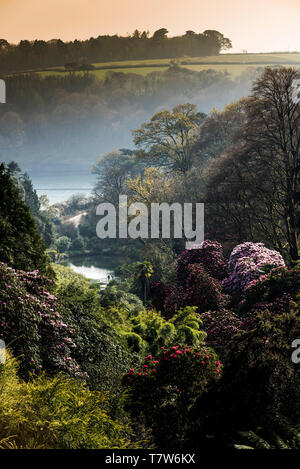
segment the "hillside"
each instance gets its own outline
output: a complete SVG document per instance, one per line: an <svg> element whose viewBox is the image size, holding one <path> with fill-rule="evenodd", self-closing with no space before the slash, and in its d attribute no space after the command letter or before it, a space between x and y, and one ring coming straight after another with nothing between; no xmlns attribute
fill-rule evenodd
<svg viewBox="0 0 300 469"><path fill-rule="evenodd" d="M296 67L300 66L300 53L274 53L250 53L236 54L226 53L213 56L199 57L185 57L178 59L161 59L129 60L91 63L85 66L78 63L73 69L67 69L63 66L52 67L48 68L41 68L17 72L8 74L38 73L43 76L56 75L73 72L79 74L89 71L94 74L100 79L104 79L107 73L113 71L125 73L135 73L143 76L156 71L166 71L172 62L191 70L200 71L210 69L223 72L228 72L231 76L236 77L240 75L249 68L255 69L264 67L268 65L273 66L292 66Z"/></svg>

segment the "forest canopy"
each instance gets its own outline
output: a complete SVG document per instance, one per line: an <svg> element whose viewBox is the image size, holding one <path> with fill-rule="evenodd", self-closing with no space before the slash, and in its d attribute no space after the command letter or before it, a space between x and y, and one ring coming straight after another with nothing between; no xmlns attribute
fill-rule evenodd
<svg viewBox="0 0 300 469"><path fill-rule="evenodd" d="M190 30L183 35L169 38L167 29L161 28L150 37L148 31L141 32L136 29L133 34L124 37L116 35L111 36L107 35L97 37L82 41L77 40L65 42L59 39L53 39L48 41L38 40L31 41L22 40L16 45L8 43L5 39L0 39L0 72L5 72L28 69L72 64L76 63L85 64L91 62L100 62L118 60L154 58L173 58L187 56L195 57L216 55L232 47L231 41L218 31L212 30L206 30L202 33L196 33Z"/></svg>

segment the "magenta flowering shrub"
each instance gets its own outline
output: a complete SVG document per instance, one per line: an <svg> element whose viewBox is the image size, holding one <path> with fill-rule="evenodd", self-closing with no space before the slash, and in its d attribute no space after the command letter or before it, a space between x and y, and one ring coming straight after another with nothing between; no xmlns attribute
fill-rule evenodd
<svg viewBox="0 0 300 469"><path fill-rule="evenodd" d="M184 283L188 272L188 266L192 264L201 264L203 267L213 278L221 280L227 275L226 264L223 255L223 249L221 244L215 241L205 240L199 248L187 249L180 254L177 263L177 272L178 280Z"/></svg>
<svg viewBox="0 0 300 469"><path fill-rule="evenodd" d="M49 286L51 281L40 275L38 271L31 272L17 271L2 263L0 267L0 336L13 351L15 356L19 358L21 362L20 371L23 377L28 377L29 373L36 374L43 370L50 374L61 371L76 377L86 377L77 363L72 357L72 351L76 346L72 338L72 332L62 318L58 311L59 307L57 298L45 290L45 286Z"/></svg>
<svg viewBox="0 0 300 469"><path fill-rule="evenodd" d="M201 320L203 324L203 328L207 334L206 341L207 346L211 347L219 353L223 355L225 354L232 344L234 340L234 336L243 328L243 321L233 311L222 309L219 311L208 311L201 314Z"/></svg>
<svg viewBox="0 0 300 469"><path fill-rule="evenodd" d="M163 316L167 319L171 318L180 308L184 308L186 306L185 297L185 289L181 286L168 284L166 285L161 282L151 283L149 294L151 299L152 305L156 310L161 312Z"/></svg>
<svg viewBox="0 0 300 469"><path fill-rule="evenodd" d="M290 311L291 302L296 300L300 289L300 271L299 267L292 269L288 269L284 267L279 267L272 270L268 274L262 275L257 279L250 282L245 292L244 298L239 305L239 314L245 316L250 314L250 312L267 310L272 314L289 313Z"/></svg>
<svg viewBox="0 0 300 469"><path fill-rule="evenodd" d="M224 297L222 294L221 282L213 278L206 272L201 264L193 264L188 267L187 272L187 278L185 282L185 288L184 297L186 305L193 306L197 306L198 308L197 312L202 313L210 309L217 309L224 303Z"/></svg>
<svg viewBox="0 0 300 469"><path fill-rule="evenodd" d="M235 247L232 252L228 264L228 268L229 276L223 280L222 284L225 292L232 295L238 295L243 294L251 282L263 274L265 270L269 270L276 267L285 266L284 260L279 252L266 248L263 243L258 243L246 242Z"/></svg>
<svg viewBox="0 0 300 469"><path fill-rule="evenodd" d="M201 264L190 264L186 269L187 276L184 283L178 286L165 286L165 300L163 306L163 314L167 317L172 317L180 308L184 308L186 306L197 306L197 313L201 313L211 309L219 309L226 301L226 297L222 293L221 282L213 278L206 272Z"/></svg>
<svg viewBox="0 0 300 469"><path fill-rule="evenodd" d="M224 304L225 297L222 293L220 280L224 278L226 274L226 264L223 257L223 251L222 246L218 242L205 240L199 248L193 249L188 249L182 252L178 258L176 270L177 272L178 284L169 285L165 285L161 282L151 284L149 295L153 306L167 318L171 317L181 308L188 306L197 306L199 313L212 309L217 309Z"/></svg>
<svg viewBox="0 0 300 469"><path fill-rule="evenodd" d="M155 439L164 448L172 446L176 442L183 441L190 422L189 412L196 399L206 392L209 386L218 381L222 371L222 366L215 352L206 346L195 348L180 346L174 346L166 349L161 346L161 352L156 358L151 355L147 356L139 367L130 369L124 379L124 383L129 387L131 399L130 407L133 417L138 418L143 416L147 427L151 429Z"/></svg>
<svg viewBox="0 0 300 469"><path fill-rule="evenodd" d="M164 292L165 296L162 312L163 316L168 319L173 317L179 309L183 308L188 305L186 301L185 289L181 286L173 285L167 285Z"/></svg>

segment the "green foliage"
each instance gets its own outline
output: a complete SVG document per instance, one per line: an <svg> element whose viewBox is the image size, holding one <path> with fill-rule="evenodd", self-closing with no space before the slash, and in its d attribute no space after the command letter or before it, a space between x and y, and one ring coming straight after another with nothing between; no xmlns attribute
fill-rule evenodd
<svg viewBox="0 0 300 469"><path fill-rule="evenodd" d="M134 141L136 145L144 151L144 158L149 161L154 165L168 168L170 170L186 173L192 166L194 156L191 149L195 139L195 132L200 123L205 118L205 114L201 113L196 113L196 106L187 102L186 104L175 106L172 113L167 110L159 112L152 117L149 123L143 123L140 129L134 131Z"/></svg>
<svg viewBox="0 0 300 469"><path fill-rule="evenodd" d="M140 261L129 264L123 264L119 266L116 270L116 274L121 277L121 282L118 286L118 290L126 290L138 296L143 302L145 304L148 296L149 290L149 282L151 277L153 273L153 267L151 261L143 260L145 261Z"/></svg>
<svg viewBox="0 0 300 469"><path fill-rule="evenodd" d="M205 332L200 329L201 324L200 316L195 312L196 308L186 307L180 311L169 320L167 320L154 310L146 311L142 311L137 315L130 318L132 330L135 333L140 335L142 339L146 342L148 351L153 354L157 354L162 346L168 347L180 343L190 346L198 346L203 343L206 336Z"/></svg>
<svg viewBox="0 0 300 469"><path fill-rule="evenodd" d="M300 337L300 324L299 301L293 305L289 312L279 312L275 314L266 309L254 313L243 325L244 330L239 332L235 337L218 391L211 396L210 404L197 415L205 411L211 406L211 428L219 422L225 422L219 425L217 432L220 435L240 430L246 431L250 428L255 428L259 426L275 431L288 421L295 426L300 420L300 410L298 394L300 383L300 373L299 365L291 361L293 339ZM226 429L226 422L230 418L230 430Z"/></svg>
<svg viewBox="0 0 300 469"><path fill-rule="evenodd" d="M252 310L265 307L270 309L272 303L274 303L279 299L286 297L295 300L298 293L299 293L300 273L300 269L297 267L291 269L287 269L284 267L279 267L272 270L270 273L261 275L258 279L253 281L248 287L245 293L245 298L239 306L239 313L242 315L247 315Z"/></svg>
<svg viewBox="0 0 300 469"><path fill-rule="evenodd" d="M104 319L111 324L119 333L129 350L140 355L147 353L155 354L159 352L162 346L168 347L180 343L190 346L199 346L204 343L206 334L202 329L202 323L199 316L193 307L186 307L180 310L171 319L167 320L158 312L154 310L146 310L141 308L137 311L129 311L125 308L108 307L101 311Z"/></svg>
<svg viewBox="0 0 300 469"><path fill-rule="evenodd" d="M300 449L300 431L299 427L294 427L290 425L286 424L280 429L280 434L273 432L264 430L263 428L259 428L255 431L239 432L240 438L246 442L243 444L234 444L235 449L270 449L285 450L289 449L298 450ZM247 442L249 446L245 446Z"/></svg>
<svg viewBox="0 0 300 469"><path fill-rule="evenodd" d="M115 285L113 281L104 289L100 291L99 296L100 305L104 308L117 308L124 309L129 312L138 312L144 308L143 304L140 298L134 294L123 290L121 286Z"/></svg>
<svg viewBox="0 0 300 469"><path fill-rule="evenodd" d="M17 377L17 362L9 356L5 364L0 365L0 390L1 394L0 407L0 447L5 448L30 449L92 449L125 448L132 447L130 440L130 429L124 414L121 419L110 416L112 410L107 394L89 390L84 384L58 374L52 380L42 376L27 383L21 382Z"/></svg>
<svg viewBox="0 0 300 469"><path fill-rule="evenodd" d="M66 253L70 247L72 242L70 238L66 236L62 236L55 240L55 245L60 253Z"/></svg>
<svg viewBox="0 0 300 469"><path fill-rule="evenodd" d="M53 222L51 212L48 208L49 203L47 197L43 195L39 198L36 191L33 186L32 182L27 173L21 173L21 170L15 161L11 161L7 166L23 200L30 210L30 212L37 226L39 234L41 235L44 240L47 247L49 247L54 239L55 235L54 223ZM41 210L41 206L43 201L47 210Z"/></svg>
<svg viewBox="0 0 300 469"><path fill-rule="evenodd" d="M130 357L119 330L115 325L119 323L121 315L117 309L118 316L114 320L113 315L114 308L107 308L108 313L99 304L98 292L92 286L86 278L74 272L70 268L59 265L52 265L56 275L55 293L61 304L63 317L71 328L76 346L73 351L73 355L82 368L88 375L88 384L90 388L119 392L121 377L125 370L135 361L135 357Z"/></svg>
<svg viewBox="0 0 300 469"><path fill-rule="evenodd" d="M176 447L181 449L186 441L187 432L189 427L189 412L195 400L203 395L213 383L218 380L221 364L214 351L203 346L195 348L175 346L167 349L163 347L157 356L148 355L139 368L129 370L124 380L131 391L130 395L131 399L129 405L133 417L144 422L151 430L158 446L164 448Z"/></svg>
<svg viewBox="0 0 300 469"><path fill-rule="evenodd" d="M81 308L89 311L90 312L95 311L100 308L97 296L97 291L93 289L89 281L82 275L75 273L71 268L56 264L51 264L51 265L56 277L55 285L53 291L56 296L63 302L66 307L71 308L80 305Z"/></svg>
<svg viewBox="0 0 300 469"><path fill-rule="evenodd" d="M124 338L128 347L128 349L134 353L140 354L144 352L145 353L146 353L147 347L148 344L144 341L140 335L134 332L128 332L123 335Z"/></svg>
<svg viewBox="0 0 300 469"><path fill-rule="evenodd" d="M5 168L4 164L0 164L0 260L7 263L14 268L26 270L33 270L38 269L43 273L53 275L45 252L46 246L39 234L37 228L28 208L22 199L18 190L10 174L10 171Z"/></svg>
<svg viewBox="0 0 300 469"><path fill-rule="evenodd" d="M22 376L27 378L31 374L37 375L43 370L52 375L57 372L62 371L72 376L83 378L79 365L74 358L72 352L76 346L73 334L68 324L65 323L62 313L62 308L56 297L47 291L51 285L51 281L45 277L40 275L38 271L31 272L17 271L2 263L0 263L0 290L1 294L0 307L1 328L0 336L13 350L14 354L20 358L20 372Z"/></svg>

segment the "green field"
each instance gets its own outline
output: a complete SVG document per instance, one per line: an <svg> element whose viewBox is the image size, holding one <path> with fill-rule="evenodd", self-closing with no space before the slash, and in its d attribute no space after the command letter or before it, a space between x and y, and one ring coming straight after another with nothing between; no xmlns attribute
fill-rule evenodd
<svg viewBox="0 0 300 469"><path fill-rule="evenodd" d="M186 57L179 59L175 59L180 66L196 71L211 69L219 71L226 71L235 78L249 68L254 68L263 67L269 65L293 66L300 67L300 53L263 53L261 54L221 54L217 56L197 57ZM111 62L98 62L93 64L96 69L89 72L96 75L98 79L104 79L107 71L118 71L124 73L132 73L139 74L144 76L154 71L162 71L167 69L173 59L148 59L146 60L134 60ZM60 66L41 70L32 70L32 72L38 73L44 76L51 75L58 75L62 73L70 73ZM77 71L76 73L85 73Z"/></svg>

